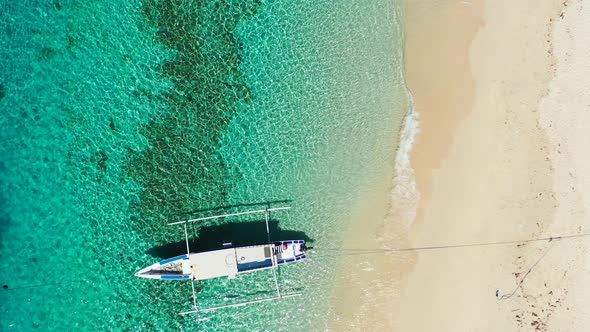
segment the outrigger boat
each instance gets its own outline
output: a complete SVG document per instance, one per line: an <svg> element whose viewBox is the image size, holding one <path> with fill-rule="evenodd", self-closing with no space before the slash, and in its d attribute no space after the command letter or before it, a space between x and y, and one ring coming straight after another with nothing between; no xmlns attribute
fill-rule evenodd
<svg viewBox="0 0 590 332"><path fill-rule="evenodd" d="M170 223L167 225L184 225L184 229L187 253L160 261L141 270L135 274L137 277L162 280L190 280L192 285L194 310L180 313L182 315L201 312L208 312L224 308L240 306L301 295L301 293L281 294L278 284L276 270L278 266L303 260L307 257L305 253L307 249L304 240L291 240L271 242L269 230L269 212L274 211L285 210L291 207L279 207L200 218ZM267 244L233 247L194 253L190 251L187 227L188 223L256 213L264 213L268 240ZM209 308L200 309L197 305L197 297L195 292L194 281L223 277L234 278L240 274L258 271L272 268L276 291L276 296L245 302Z"/></svg>

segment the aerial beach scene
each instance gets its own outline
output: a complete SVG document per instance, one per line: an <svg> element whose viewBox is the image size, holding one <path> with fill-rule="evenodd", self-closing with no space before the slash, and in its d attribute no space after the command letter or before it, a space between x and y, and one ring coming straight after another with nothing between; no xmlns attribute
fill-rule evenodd
<svg viewBox="0 0 590 332"><path fill-rule="evenodd" d="M590 160L586 152L590 139L590 8L583 0L539 1L528 0L226 1L152 0L78 2L67 1L6 1L0 4L0 280L0 331L169 331L289 331L587 331L590 327L590 256Z"/></svg>

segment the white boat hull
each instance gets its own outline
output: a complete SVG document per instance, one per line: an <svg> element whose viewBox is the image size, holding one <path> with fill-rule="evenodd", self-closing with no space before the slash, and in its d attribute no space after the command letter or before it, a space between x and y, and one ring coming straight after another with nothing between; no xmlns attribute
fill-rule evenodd
<svg viewBox="0 0 590 332"><path fill-rule="evenodd" d="M170 258L151 265L139 271L135 275L142 278L165 280L204 280L222 277L234 278L237 274L252 272L271 268L281 265L299 261L306 258L305 249L305 240L290 240L288 241L280 241L269 244L228 248L202 252L186 254Z"/></svg>

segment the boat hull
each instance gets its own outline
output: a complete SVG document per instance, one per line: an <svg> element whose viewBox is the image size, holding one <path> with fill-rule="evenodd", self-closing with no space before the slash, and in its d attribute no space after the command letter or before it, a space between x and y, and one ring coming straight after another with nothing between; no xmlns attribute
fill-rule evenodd
<svg viewBox="0 0 590 332"><path fill-rule="evenodd" d="M192 278L189 273L185 273L182 269L182 261L188 258L190 255L184 254L185 255L176 256L159 262L151 265L137 272L135 276L143 278L151 279L166 280L184 280Z"/></svg>
<svg viewBox="0 0 590 332"><path fill-rule="evenodd" d="M173 257L151 265L137 272L135 276L148 279L167 280L204 280L222 277L234 278L239 274L263 270L290 263L300 261L306 258L305 251L305 240L289 240L287 241L280 241L269 244L228 248L202 252L186 254Z"/></svg>

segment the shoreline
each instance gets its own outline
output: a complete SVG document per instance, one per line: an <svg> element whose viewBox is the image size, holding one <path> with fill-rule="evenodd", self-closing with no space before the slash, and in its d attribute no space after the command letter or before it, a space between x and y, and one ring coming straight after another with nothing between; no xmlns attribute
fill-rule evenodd
<svg viewBox="0 0 590 332"><path fill-rule="evenodd" d="M472 246L422 251L387 252L370 258L347 260L356 268L369 273L345 277L354 290L344 289L334 293L328 330L359 331L366 329L402 331L525 330L545 331L581 329L590 325L590 292L582 282L590 276L590 262L583 236L590 228L590 160L581 153L590 141L590 132L586 131L590 118L584 111L590 103L586 92L590 85L590 65L585 57L590 51L589 23L590 13L578 0L539 3L533 0L523 0L516 2L483 0L476 3L464 1L425 4L418 0L404 0L406 31L404 55L406 81L415 101L416 115L410 109L404 122L419 118L408 148L402 138L396 156L388 213L370 227L354 224L347 239L356 244L362 239L373 239L376 248L406 248L476 244ZM494 246L484 244L521 241ZM570 235L583 235L577 238L558 239ZM399 137L408 133L404 127Z"/></svg>
<svg viewBox="0 0 590 332"><path fill-rule="evenodd" d="M417 190L420 194L420 201L416 210L416 220L422 219L423 206L431 197L431 183L430 174L431 170L440 167L441 161L448 155L448 151L453 139L453 132L471 111L475 96L474 81L469 65L469 47L482 24L482 5L464 5L459 1L425 5L421 0L404 0L406 29L405 60L406 85L416 94L416 111L420 119L419 123L420 133L416 135L414 147L410 152L411 166L415 174Z"/></svg>
<svg viewBox="0 0 590 332"><path fill-rule="evenodd" d="M348 257L341 259L338 270L347 272L338 278L331 298L331 315L326 331L361 331L370 323L371 328L381 331L389 330L394 324L392 310L399 310L399 290L406 274L410 272L415 260L415 254L411 252L382 251L386 248L410 248L410 242L406 237L408 224L414 217L414 211L417 200L412 170L409 164L409 155L417 127L416 114L410 102L410 108L405 116L399 136L399 146L397 150L393 170L395 174L394 179L372 187L373 191L366 194L362 202L353 209L354 213L351 219L360 222L352 223L343 242L350 248L361 248L347 253Z"/></svg>
<svg viewBox="0 0 590 332"><path fill-rule="evenodd" d="M378 330L391 330L396 324L401 302L400 298L407 279L416 263L416 254L410 251L402 252L393 252L368 256L362 254L339 263L356 266L367 273L353 273L337 281L331 302L332 315L326 330L333 331L360 331L368 326ZM414 152L418 132L424 130L422 121L418 120L420 114L413 99L412 86L408 86L406 76L405 78L410 105L399 134L400 145L396 151L393 173L393 177L389 179L389 190L385 193L387 206L383 208L384 215L370 223L370 228L355 222L344 241L364 248L368 239L375 241L374 248L407 248L412 247L410 228L416 216L417 206L422 194L417 190L414 171L410 164L411 157ZM457 32L465 27L460 24L454 27ZM404 64L409 54L404 50ZM447 47L447 51L453 53L454 47ZM424 41L422 39L418 46L422 46ZM409 20L404 16L405 23ZM406 43L409 37L405 37Z"/></svg>

